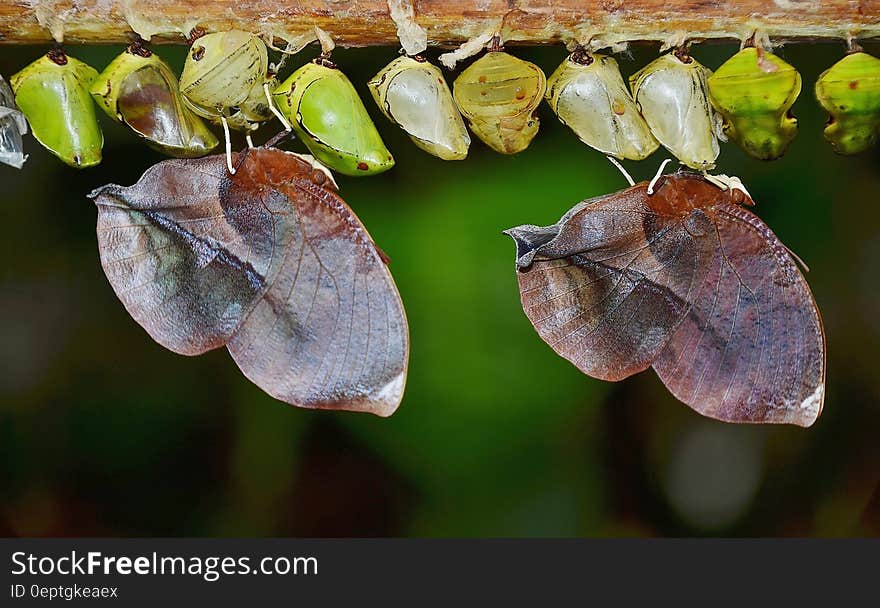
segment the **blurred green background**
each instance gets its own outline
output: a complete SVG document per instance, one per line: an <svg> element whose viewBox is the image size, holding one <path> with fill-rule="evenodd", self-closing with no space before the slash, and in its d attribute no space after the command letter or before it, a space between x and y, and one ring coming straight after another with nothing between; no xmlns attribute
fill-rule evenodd
<svg viewBox="0 0 880 608"><path fill-rule="evenodd" d="M0 535L157 536L196 535L397 536L880 535L880 386L877 359L880 342L880 171L880 150L850 158L836 156L821 137L824 115L811 94L817 74L843 56L843 44L785 46L779 54L802 71L805 89L794 108L802 129L787 156L770 164L748 159L731 143L722 148L717 171L740 176L758 203L755 210L811 268L808 278L825 320L828 343L828 389L824 413L813 428L736 426L709 421L671 398L651 370L616 385L589 379L539 340L519 306L512 244L500 230L523 223L550 224L577 201L625 187L621 174L598 153L581 144L542 104L540 133L527 151L515 157L498 156L476 140L467 161L445 163L422 152L378 113L363 83L396 55L397 49L338 50L333 57L356 84L398 164L392 171L374 178L338 178L342 194L392 260L391 267L408 312L412 345L409 382L403 404L392 418L301 410L273 400L243 378L224 349L191 359L165 351L131 320L105 280L96 251L94 207L84 194L107 181L128 185L160 158L126 130L102 118L106 139L104 164L80 173L63 165L28 137L29 160L22 172L0 166L4 256L0 286L2 349L0 388ZM0 71L7 77L40 55L44 47L0 47ZM536 62L549 74L566 55L562 48L511 48L516 55ZM70 47L68 52L101 70L122 47ZM692 54L714 69L738 48L732 45L700 45ZM619 60L627 76L657 56L654 46L637 48ZM645 162L626 164L637 180L649 178L667 153L662 150ZM179 69L185 49L163 46L157 51ZM317 52L309 48L289 63L295 68ZM280 129L277 124L262 128L261 141Z"/></svg>

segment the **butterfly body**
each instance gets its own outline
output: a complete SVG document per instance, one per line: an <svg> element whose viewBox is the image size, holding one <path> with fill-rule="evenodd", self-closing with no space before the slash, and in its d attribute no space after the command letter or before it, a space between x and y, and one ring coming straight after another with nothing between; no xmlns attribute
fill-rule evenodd
<svg viewBox="0 0 880 608"><path fill-rule="evenodd" d="M786 248L763 222L742 205L753 203L741 190L723 190L700 175L681 173L662 178L649 195L647 183L578 204L552 227L521 226L507 231L517 244L518 279L524 311L543 340L587 375L615 382L652 366L674 395L704 415L727 421L792 423L809 426L821 412L825 371L824 335L819 314L808 287Z"/></svg>

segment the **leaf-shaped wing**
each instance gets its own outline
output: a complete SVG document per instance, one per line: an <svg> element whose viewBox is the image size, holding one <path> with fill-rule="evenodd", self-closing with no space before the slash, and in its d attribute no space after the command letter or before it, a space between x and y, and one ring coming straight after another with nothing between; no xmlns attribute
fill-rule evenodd
<svg viewBox="0 0 880 608"><path fill-rule="evenodd" d="M226 344L259 293L263 290L270 257L262 250L273 242L272 219L267 211L256 205L221 206L219 190L226 177L225 161L220 155L191 161L169 160L149 168L135 186L107 185L90 193L99 209L97 232L101 260L108 280L132 317L161 345L179 354L196 355Z"/></svg>
<svg viewBox="0 0 880 608"><path fill-rule="evenodd" d="M818 311L808 286L785 247L761 220L744 208L723 204L715 207L715 230L707 235L715 249L704 280L694 294L690 311L654 364L654 368L664 383L676 397L704 415L726 421L788 423L810 426L821 412L824 396L825 357L824 334Z"/></svg>
<svg viewBox="0 0 880 608"><path fill-rule="evenodd" d="M559 354L590 376L606 380L619 380L649 367L688 310L689 296L702 281L706 261L711 255L703 240L692 235L711 230L708 218L702 213L686 220L678 215L658 213L647 204L646 184L641 184L617 194L587 201L575 207L555 225L543 228L524 226L507 231L517 241L520 292L524 311L541 337Z"/></svg>
<svg viewBox="0 0 880 608"><path fill-rule="evenodd" d="M132 316L162 345L181 354L197 354L225 344L245 375L272 396L299 406L364 411L389 416L400 402L406 377L408 342L405 314L392 278L367 232L342 199L321 184L327 178L299 157L277 150L253 149L247 153L236 175L228 177L223 156L189 160L169 160L152 167L134 187L105 186L92 194L99 208L98 233L102 262L110 282Z"/></svg>
<svg viewBox="0 0 880 608"><path fill-rule="evenodd" d="M268 277L267 287L227 347L246 376L276 398L303 406L366 411L385 416L392 414L400 402L405 382L408 352L407 326L403 306L388 268L360 221L335 193L310 181L298 168L307 163L298 159L295 172L287 154L273 150L259 150L247 158L223 200L258 200L271 212L275 225L277 253Z"/></svg>

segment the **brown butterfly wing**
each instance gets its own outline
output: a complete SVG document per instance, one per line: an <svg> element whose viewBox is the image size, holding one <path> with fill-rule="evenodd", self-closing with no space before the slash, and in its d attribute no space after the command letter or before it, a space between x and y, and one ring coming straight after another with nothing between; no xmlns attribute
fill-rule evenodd
<svg viewBox="0 0 880 608"><path fill-rule="evenodd" d="M384 261L362 224L337 194L312 182L299 166L292 166L289 155L277 150L258 150L248 156L224 196L231 201L243 200L258 201L270 212L275 224L277 254L267 280L267 286L227 346L245 375L278 399L308 407L366 411L385 416L392 414L401 400L407 371L408 341L406 317L397 289Z"/></svg>
<svg viewBox="0 0 880 608"><path fill-rule="evenodd" d="M707 234L715 249L703 282L694 294L689 312L653 365L664 383L676 397L704 415L724 421L786 423L810 426L821 412L824 395L825 359L824 334L818 311L808 286L785 247L761 220L744 208L722 203L714 208L715 230Z"/></svg>
<svg viewBox="0 0 880 608"><path fill-rule="evenodd" d="M224 157L216 156L196 160L168 160L151 167L133 187L110 185L95 190L91 195L98 208L97 234L101 261L108 280L130 314L158 343L177 353L195 355L224 345L238 326L244 313L264 287L263 282L269 259L256 260L253 254L253 242L272 242L270 215L252 207L222 208L217 192L226 175ZM230 218L239 226L250 226L244 234L230 224Z"/></svg>
<svg viewBox="0 0 880 608"><path fill-rule="evenodd" d="M691 294L702 282L710 252L704 240L694 237L682 215L657 213L649 204L644 183L618 193L584 202L574 208L556 224L548 227L522 226L506 232L516 240L519 287L525 313L543 340L586 374L603 380L619 380L649 367L687 313ZM708 218L704 215L695 218L697 232L709 230Z"/></svg>

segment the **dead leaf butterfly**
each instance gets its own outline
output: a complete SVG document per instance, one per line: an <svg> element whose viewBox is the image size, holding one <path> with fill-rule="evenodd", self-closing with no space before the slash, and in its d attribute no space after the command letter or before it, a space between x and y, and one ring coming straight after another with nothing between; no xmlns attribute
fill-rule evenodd
<svg viewBox="0 0 880 608"><path fill-rule="evenodd" d="M519 287L524 311L541 337L554 351L594 378L617 381L652 366L669 391L704 416L731 422L782 423L810 426L822 411L825 387L825 338L819 312L809 288L787 248L759 218L742 206L754 204L743 188L720 186L702 175L682 172L660 178L654 187L645 182L616 193L588 200L575 206L551 227L522 226L505 231L515 240Z"/></svg>
<svg viewBox="0 0 880 608"><path fill-rule="evenodd" d="M105 185L89 195L99 207L97 230L101 262L111 285L131 316L160 344L177 353L194 356L225 345L244 375L275 398L303 407L364 411L387 417L396 410L404 390L408 357L408 330L403 306L385 259L357 217L343 201L324 172L300 156L275 149L256 148L237 156L239 170L230 176L223 155L194 159L164 161L150 168L134 186Z"/></svg>

